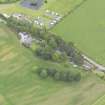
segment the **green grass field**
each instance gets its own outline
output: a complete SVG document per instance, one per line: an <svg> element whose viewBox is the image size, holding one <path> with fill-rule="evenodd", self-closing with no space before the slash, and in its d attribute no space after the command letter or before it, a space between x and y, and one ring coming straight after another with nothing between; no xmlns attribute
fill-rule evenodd
<svg viewBox="0 0 105 105"><path fill-rule="evenodd" d="M17 38L15 33L10 31L5 25L1 24L0 27L0 104L5 105L50 105L90 105L95 102L98 98L105 94L105 90L104 88L105 86L103 81L102 81L94 75L90 73L83 72L82 75L82 80L78 83L71 83L55 82L54 80L50 79L42 80L33 72L37 66L45 66L45 67L49 66L53 66L59 69L63 68L64 70L65 68L65 67L58 64L53 63L49 62L46 61L46 62L36 58L29 50L25 48L21 45L20 44ZM76 70L71 66L66 69L71 69Z"/></svg>
<svg viewBox="0 0 105 105"><path fill-rule="evenodd" d="M12 32L9 28L4 25L0 23L0 105L104 105L105 103L104 98L105 100L105 82L90 72L86 72L79 69L77 70L80 70L82 74L82 79L80 82L76 83L70 83L58 82L51 79L50 78L43 80L38 77L35 72L33 72L38 66L49 67L55 67L58 69L70 69L74 70L77 68L73 68L70 64L67 68L62 64L53 63L49 61L44 61L35 57L33 53L31 51L20 44L19 41L16 36L16 33ZM105 2L104 0L98 1L100 0L86 0L88 1L66 18L52 30L54 32L60 35L66 40L75 42L76 46L82 51L86 54L100 63L104 64L105 62L104 46L105 32L104 30L105 26L105 21L104 6ZM48 0L50 1L48 5L44 6L39 10L37 12L29 9L24 8L19 5L19 3L0 5L0 13L7 13L20 12L34 17L38 15L42 15L45 10L47 9L51 9L60 12L63 14L67 11L71 10L74 7L75 3L75 1L73 5L74 0L68 0L66 3L65 0L60 0L61 3L59 4L58 0ZM76 4L77 3L78 3L82 0L76 0ZM55 4L54 8L53 6L56 2L57 3L57 7ZM68 3L72 3L70 6Z"/></svg>
<svg viewBox="0 0 105 105"><path fill-rule="evenodd" d="M65 40L69 41L73 41L77 47L91 58L98 62L99 63L105 65L105 46L104 48L105 42L105 21L104 6L105 2L104 0L98 1L100 0L88 0L87 2L75 11L67 17L53 29L53 33L54 32L62 36ZM105 103L105 95L104 95L91 105L104 105ZM94 4L95 2L95 6Z"/></svg>
<svg viewBox="0 0 105 105"><path fill-rule="evenodd" d="M103 96L96 101L93 105L104 105L105 103L105 95Z"/></svg>
<svg viewBox="0 0 105 105"><path fill-rule="evenodd" d="M73 41L79 49L89 56L91 58L95 60L99 63L105 65L105 32L105 17L104 8L105 0L100 0L102 1L96 0L87 0L87 2L86 2L79 8L67 17L53 29L53 32L57 33L57 34L62 36L65 40L69 41Z"/></svg>

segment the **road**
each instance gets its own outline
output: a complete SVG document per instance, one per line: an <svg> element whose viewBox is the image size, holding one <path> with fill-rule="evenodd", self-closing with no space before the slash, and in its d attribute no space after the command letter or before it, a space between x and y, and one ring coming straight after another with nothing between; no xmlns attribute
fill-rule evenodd
<svg viewBox="0 0 105 105"><path fill-rule="evenodd" d="M84 55L83 54L84 59L86 59L89 63L93 64L96 68L96 70L102 71L105 72L105 66L99 64L94 61L88 57Z"/></svg>

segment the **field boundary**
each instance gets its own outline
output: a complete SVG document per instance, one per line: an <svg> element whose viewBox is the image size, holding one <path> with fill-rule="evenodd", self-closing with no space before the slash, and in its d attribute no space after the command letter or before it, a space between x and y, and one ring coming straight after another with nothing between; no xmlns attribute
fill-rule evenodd
<svg viewBox="0 0 105 105"><path fill-rule="evenodd" d="M75 8L71 9L68 13L67 11L67 15L66 13L61 20L60 21L60 22L56 23L55 26L49 29L47 30L50 30L54 28L56 28L54 27L62 21L69 15L71 14L79 8L85 3L89 0L84 0L75 6L73 7Z"/></svg>

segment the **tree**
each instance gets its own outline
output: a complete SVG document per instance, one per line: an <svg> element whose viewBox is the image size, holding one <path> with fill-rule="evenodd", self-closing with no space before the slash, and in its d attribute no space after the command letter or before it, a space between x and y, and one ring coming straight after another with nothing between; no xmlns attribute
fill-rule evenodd
<svg viewBox="0 0 105 105"><path fill-rule="evenodd" d="M51 37L48 41L48 43L53 49L57 48L57 44L54 38Z"/></svg>
<svg viewBox="0 0 105 105"><path fill-rule="evenodd" d="M41 78L47 78L48 76L47 70L43 69L44 70L41 70L40 74L39 74Z"/></svg>
<svg viewBox="0 0 105 105"><path fill-rule="evenodd" d="M43 59L48 60L52 60L52 56L53 50L49 48L51 47L45 47L47 48L41 47L37 48L35 51L36 55Z"/></svg>
<svg viewBox="0 0 105 105"><path fill-rule="evenodd" d="M67 81L71 81L70 82L74 80L74 76L73 73L69 72L68 71L67 77Z"/></svg>
<svg viewBox="0 0 105 105"><path fill-rule="evenodd" d="M61 78L61 73L60 72L56 72L54 76L55 81L56 80L60 80Z"/></svg>
<svg viewBox="0 0 105 105"><path fill-rule="evenodd" d="M74 71L75 70L71 71L72 70L65 71L67 70L63 71L65 70L60 71L54 68L46 68L40 67L42 68L38 68L36 72L37 72L38 75L42 78L47 78L48 76L56 80L68 82L76 81L80 81L81 77L81 76L80 72L76 70Z"/></svg>
<svg viewBox="0 0 105 105"><path fill-rule="evenodd" d="M76 81L80 81L81 77L81 74L78 72L76 72L74 79Z"/></svg>
<svg viewBox="0 0 105 105"><path fill-rule="evenodd" d="M80 66L82 66L84 62L84 59L80 52L74 52L74 54L71 59L71 61L72 61L76 64Z"/></svg>
<svg viewBox="0 0 105 105"><path fill-rule="evenodd" d="M58 51L57 51L53 53L52 57L53 61L60 61L61 57L61 53Z"/></svg>
<svg viewBox="0 0 105 105"><path fill-rule="evenodd" d="M68 80L68 72L67 71L63 71L62 73L61 71L61 80L66 81Z"/></svg>
<svg viewBox="0 0 105 105"><path fill-rule="evenodd" d="M52 68L48 68L47 71L48 71L48 75L54 77L54 76L57 71L56 69Z"/></svg>
<svg viewBox="0 0 105 105"><path fill-rule="evenodd" d="M46 3L49 1L45 0L45 4Z"/></svg>

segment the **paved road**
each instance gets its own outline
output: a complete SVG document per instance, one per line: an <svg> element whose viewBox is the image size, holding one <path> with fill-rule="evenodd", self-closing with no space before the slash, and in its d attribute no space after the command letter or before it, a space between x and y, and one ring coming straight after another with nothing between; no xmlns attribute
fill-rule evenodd
<svg viewBox="0 0 105 105"><path fill-rule="evenodd" d="M84 59L85 59L95 66L96 68L96 70L104 71L105 73L105 66L99 64L94 61L88 57L84 55L83 54Z"/></svg>

